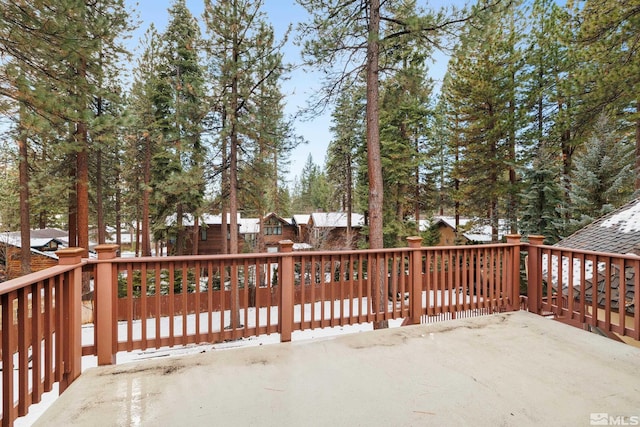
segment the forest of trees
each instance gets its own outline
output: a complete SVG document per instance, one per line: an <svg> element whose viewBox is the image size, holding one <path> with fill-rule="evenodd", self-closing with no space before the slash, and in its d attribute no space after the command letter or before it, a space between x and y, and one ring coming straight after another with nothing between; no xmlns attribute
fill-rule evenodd
<svg viewBox="0 0 640 427"><path fill-rule="evenodd" d="M123 0L45 0L34 2L0 0L0 224L3 231L22 230L24 257L28 257L28 229L54 226L69 229L70 245L88 248L89 240L104 243L108 228L120 233L119 223L138 227L137 255L151 255L153 240L174 241L176 254L182 253L187 238L183 219L207 213L230 213L230 227L237 227L237 212L258 217L272 211L282 216L319 210L368 213L370 247L405 245L405 237L417 233L418 220L442 214L471 217L492 226L494 239L498 238L498 220L506 220L513 232L544 235L551 244L602 214L628 201L640 186L640 105L636 89L640 83L640 9L634 1L598 0L556 2L552 0L481 0L463 9L429 10L427 1L296 0L309 13L307 22L294 22L282 39L277 39L260 0L204 0L204 15L194 17L183 0L172 1L167 28L160 32L150 25L134 56L125 43L139 19ZM326 164L316 164L311 156L294 182L286 182L289 157L302 140L284 109L287 101L281 85L294 65L322 71L322 86L303 113L311 117L329 107L333 117ZM443 82L432 81L428 66L437 49L451 55ZM299 63L286 63L283 48L292 39L301 50ZM226 252L238 247L233 232Z"/></svg>

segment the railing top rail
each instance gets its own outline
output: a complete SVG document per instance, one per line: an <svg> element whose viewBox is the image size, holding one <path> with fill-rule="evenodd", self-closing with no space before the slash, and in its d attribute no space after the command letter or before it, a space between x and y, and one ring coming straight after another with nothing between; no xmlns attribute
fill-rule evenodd
<svg viewBox="0 0 640 427"><path fill-rule="evenodd" d="M565 247L552 245L536 245L538 248L550 251L557 252L569 252L578 254L582 255L593 256L603 256L631 260L635 261L640 260L640 256L632 254L624 254L608 252L603 252L587 250L572 248ZM528 243L524 243L522 245L527 247L532 246Z"/></svg>
<svg viewBox="0 0 640 427"><path fill-rule="evenodd" d="M475 244L467 245L460 245L438 246L431 246L416 248L423 250L425 249L430 250L462 250L467 249L471 250L478 249L483 249L500 248L520 246L523 244L519 242L517 243L511 243L505 242L503 243Z"/></svg>
<svg viewBox="0 0 640 427"><path fill-rule="evenodd" d="M88 260L88 264L97 264L105 262L122 264L123 263L154 263L173 262L196 261L219 260L233 260L244 259L267 258L280 258L284 253L260 253L246 254L242 254L226 254L204 255L192 255L170 256L157 256L116 258L104 260L92 259Z"/></svg>
<svg viewBox="0 0 640 427"><path fill-rule="evenodd" d="M62 265L55 266L13 279L0 283L0 295L6 294L33 284L59 275L75 269L79 266L85 265L88 261L83 259L80 264Z"/></svg>
<svg viewBox="0 0 640 427"><path fill-rule="evenodd" d="M402 252L408 252L419 250L445 251L450 250L472 250L511 247L520 245L520 243L495 243L490 244L455 246L424 246L416 248L403 247L376 249L343 250L333 251L304 251L260 253L226 254L204 255L160 256L142 257L120 258L105 260L90 259L86 261L90 264L95 264L103 262L116 263L120 264L125 263L156 263L171 262L216 261L254 259L258 258L263 259L287 257L312 257L350 255L361 255L378 254Z"/></svg>

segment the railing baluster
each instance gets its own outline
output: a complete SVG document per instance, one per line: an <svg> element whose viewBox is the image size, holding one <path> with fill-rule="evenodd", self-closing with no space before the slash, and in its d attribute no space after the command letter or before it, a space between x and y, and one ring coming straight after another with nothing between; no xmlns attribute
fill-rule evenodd
<svg viewBox="0 0 640 427"><path fill-rule="evenodd" d="M43 317L42 304L43 282L39 281L33 285L32 302L32 316L31 320L32 336L31 342L32 348L32 403L40 403L43 390L42 367L42 351Z"/></svg>
<svg viewBox="0 0 640 427"><path fill-rule="evenodd" d="M162 330L161 326L162 308L161 303L163 299L162 288L162 278L161 274L162 266L160 262L154 263L155 285L155 290L154 294L155 300L155 344L156 348L161 347L161 334Z"/></svg>
<svg viewBox="0 0 640 427"><path fill-rule="evenodd" d="M133 303L134 305L133 290L133 275L134 277L133 264L128 262L126 265L127 278L126 295L127 320L126 337L126 345L127 351L133 351L133 330L134 310Z"/></svg>
<svg viewBox="0 0 640 427"><path fill-rule="evenodd" d="M626 334L625 333L626 321L626 263L624 259L618 259L617 263L619 279L618 302L618 310L619 323L614 329L614 331L622 335Z"/></svg>
<svg viewBox="0 0 640 427"><path fill-rule="evenodd" d="M46 392L51 391L55 380L53 372L54 367L53 346L53 336L55 327L53 298L53 291L56 281L55 277L47 279L44 290L44 319L43 323L44 343L44 365L45 369L44 376L44 391Z"/></svg>
<svg viewBox="0 0 640 427"><path fill-rule="evenodd" d="M147 309L148 294L147 285L147 264L143 263L140 267L140 294L138 298L140 302L139 304L140 308L140 313L139 315L141 327L141 338L140 336L141 343L141 347L144 351L148 345L147 320L148 316Z"/></svg>
<svg viewBox="0 0 640 427"><path fill-rule="evenodd" d="M28 309L27 305L29 292L28 294L29 287L22 287L17 294L18 303L17 310L17 329L23 332L18 334L18 416L22 416L26 415L28 408L28 396L29 388L28 381L29 345L27 333L28 315Z"/></svg>
<svg viewBox="0 0 640 427"><path fill-rule="evenodd" d="M16 340L17 329L14 328L14 302L17 297L17 291L13 291L0 295L0 304L2 308L2 373L3 382L2 391L2 416L3 424L8 425L12 425L16 415L14 403L14 363L13 359L14 351L13 350Z"/></svg>
<svg viewBox="0 0 640 427"><path fill-rule="evenodd" d="M611 257L605 257L605 294L605 330L610 332L611 328L611 316L612 312L611 299Z"/></svg>
<svg viewBox="0 0 640 427"><path fill-rule="evenodd" d="M62 275L57 277L54 293L55 319L55 342L54 340L55 355L54 364L55 362L54 378L56 382L62 381L64 370L63 358L64 338L64 316L65 314L63 310L64 306L63 302L64 290L63 283L66 275Z"/></svg>
<svg viewBox="0 0 640 427"><path fill-rule="evenodd" d="M586 284L586 267L587 259L584 254L580 254L580 269L579 292L579 315L578 319L581 324L586 322Z"/></svg>
<svg viewBox="0 0 640 427"><path fill-rule="evenodd" d="M203 341L200 318L201 308L201 299L200 301L201 293L201 265L200 261L196 261L194 269L194 281L195 291L194 289L195 297L194 307L195 319L195 327L194 342L198 343Z"/></svg>
<svg viewBox="0 0 640 427"><path fill-rule="evenodd" d="M633 330L630 336L636 340L640 340L640 260L633 260L634 272L634 294L633 301L634 313Z"/></svg>
<svg viewBox="0 0 640 427"><path fill-rule="evenodd" d="M568 276L567 295L566 299L568 307L564 308L564 292L562 292L561 296L563 300L563 313L567 313L571 321L574 317L573 312L573 297L574 299L573 285L575 281L575 276L574 272L575 266L574 267L575 259L573 253L568 253Z"/></svg>

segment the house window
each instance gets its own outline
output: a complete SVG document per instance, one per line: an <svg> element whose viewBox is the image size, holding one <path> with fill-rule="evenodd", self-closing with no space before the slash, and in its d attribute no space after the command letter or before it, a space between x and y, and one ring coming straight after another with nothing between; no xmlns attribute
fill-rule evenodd
<svg viewBox="0 0 640 427"><path fill-rule="evenodd" d="M201 227L200 230L200 240L202 241L206 241L207 239L207 229L203 227Z"/></svg>
<svg viewBox="0 0 640 427"><path fill-rule="evenodd" d="M282 233L282 227L281 222L274 218L270 218L265 224L265 235L281 235Z"/></svg>
<svg viewBox="0 0 640 427"><path fill-rule="evenodd" d="M281 235L282 233L282 228L280 225L276 225L274 226L267 226L265 230L265 234L268 235Z"/></svg>

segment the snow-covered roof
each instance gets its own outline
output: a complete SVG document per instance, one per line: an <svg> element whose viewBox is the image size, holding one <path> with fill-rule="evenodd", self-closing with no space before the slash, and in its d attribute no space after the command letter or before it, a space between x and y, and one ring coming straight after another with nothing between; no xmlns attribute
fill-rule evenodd
<svg viewBox="0 0 640 427"><path fill-rule="evenodd" d="M293 250L296 251L310 250L313 249L313 246L307 243L294 243L293 246Z"/></svg>
<svg viewBox="0 0 640 427"><path fill-rule="evenodd" d="M59 259L56 253L52 251L40 251L36 249L31 248L30 252L33 254L35 254L50 258L57 260Z"/></svg>
<svg viewBox="0 0 640 427"><path fill-rule="evenodd" d="M57 228L47 228L43 229L36 229L30 230L30 234L31 238L39 238L62 239L68 239L68 232Z"/></svg>
<svg viewBox="0 0 640 427"><path fill-rule="evenodd" d="M211 225L222 225L222 214L204 214L200 216L200 225L204 224ZM192 214L188 213L183 215L183 226L194 226L194 219ZM166 218L165 225L172 225L176 224L177 215L174 214ZM237 212L238 224L240 224L241 214ZM231 214L227 213L227 224L231 223L230 222L230 215Z"/></svg>
<svg viewBox="0 0 640 427"><path fill-rule="evenodd" d="M292 218L294 223L298 225L308 224L311 217L311 215L307 214L294 214Z"/></svg>
<svg viewBox="0 0 640 427"><path fill-rule="evenodd" d="M238 225L239 223L239 232L242 234L258 234L260 229L260 218L239 218Z"/></svg>
<svg viewBox="0 0 640 427"><path fill-rule="evenodd" d="M311 214L311 219L312 223L315 227L326 228L347 228L347 212L317 212ZM351 213L351 227L362 227L364 224L364 215L356 213Z"/></svg>
<svg viewBox="0 0 640 427"><path fill-rule="evenodd" d="M21 237L20 232L8 232L4 233L0 233L0 242L13 246L20 248L21 246ZM32 231L30 241L30 247L37 248L45 246L52 241L56 241L60 245L64 245L65 243L62 239L49 237L33 237L33 233Z"/></svg>
<svg viewBox="0 0 640 427"><path fill-rule="evenodd" d="M46 237L43 236L65 234L67 233L63 231L55 229L45 229L41 230L30 230L30 250L32 254L36 254L58 260L58 256L52 251L42 251L35 248L43 248L53 241L57 242L59 249L67 246L68 237L60 238ZM0 242L18 248L22 248L20 232L7 232L3 233L0 233ZM33 237L35 236L42 236L44 237Z"/></svg>
<svg viewBox="0 0 640 427"><path fill-rule="evenodd" d="M600 218L557 243L556 245L569 248L623 254L640 254L640 199L636 199Z"/></svg>
<svg viewBox="0 0 640 427"><path fill-rule="evenodd" d="M264 216L264 219L265 221L270 218L275 218L282 223L286 225L291 225L291 222L284 218L280 216L273 212L270 212Z"/></svg>

